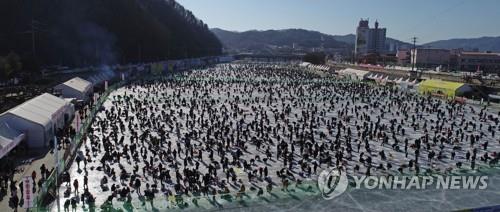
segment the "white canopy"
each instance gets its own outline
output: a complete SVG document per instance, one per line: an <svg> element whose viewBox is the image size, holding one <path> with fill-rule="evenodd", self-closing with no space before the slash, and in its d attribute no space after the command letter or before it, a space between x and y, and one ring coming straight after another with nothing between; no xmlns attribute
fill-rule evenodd
<svg viewBox="0 0 500 212"><path fill-rule="evenodd" d="M92 85L92 83L88 81L78 77L76 77L72 79L63 83L65 85L78 91L82 93L86 93L91 89Z"/></svg>
<svg viewBox="0 0 500 212"><path fill-rule="evenodd" d="M376 79L377 75L376 73L372 73L367 76L368 79L373 79L371 80Z"/></svg>
<svg viewBox="0 0 500 212"><path fill-rule="evenodd" d="M341 75L346 75L353 76L358 79L361 80L365 78L370 72L356 69L347 68L347 69L340 70L339 73Z"/></svg>
<svg viewBox="0 0 500 212"><path fill-rule="evenodd" d="M53 117L60 113L63 113L67 107L70 107L70 103L69 103L63 99L47 93L45 93L28 101L6 112L14 115L41 125L45 127L49 125L52 121Z"/></svg>
<svg viewBox="0 0 500 212"><path fill-rule="evenodd" d="M69 122L74 113L74 106L65 100L48 93L45 93L41 95L29 100L18 106L0 115L0 123L6 125L10 125L11 128L16 130L25 134L25 139L29 147L46 147L58 128L59 130L65 127ZM11 136L4 136L3 140L5 141L13 140Z"/></svg>
<svg viewBox="0 0 500 212"><path fill-rule="evenodd" d="M497 99L500 100L500 95L497 95L491 94L490 93L489 98L493 99Z"/></svg>
<svg viewBox="0 0 500 212"><path fill-rule="evenodd" d="M302 67L307 67L312 64L308 62L304 62L299 65Z"/></svg>
<svg viewBox="0 0 500 212"><path fill-rule="evenodd" d="M25 136L26 135L16 130L11 128L8 124L4 123L0 123L0 158L2 158L6 155L13 149L24 139Z"/></svg>

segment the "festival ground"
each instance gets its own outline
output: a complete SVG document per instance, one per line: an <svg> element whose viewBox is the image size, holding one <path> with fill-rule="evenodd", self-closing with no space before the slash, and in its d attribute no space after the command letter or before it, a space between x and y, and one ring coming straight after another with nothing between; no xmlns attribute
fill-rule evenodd
<svg viewBox="0 0 500 212"><path fill-rule="evenodd" d="M111 94L96 118L85 142L81 148L80 163L74 162L68 173L71 178L60 186L60 207L80 211L89 209L88 200L98 208L120 208L124 210L206 209L267 207L288 202L309 204L320 196L315 184L319 171L329 167L336 167L346 171L349 175L410 175L472 173L498 163L500 147L499 114L477 106L463 105L419 95L412 91L340 79L333 76L318 75L291 65L226 64L203 70L192 71L161 79L140 82L118 89ZM58 211L55 203L51 205L52 211Z"/></svg>

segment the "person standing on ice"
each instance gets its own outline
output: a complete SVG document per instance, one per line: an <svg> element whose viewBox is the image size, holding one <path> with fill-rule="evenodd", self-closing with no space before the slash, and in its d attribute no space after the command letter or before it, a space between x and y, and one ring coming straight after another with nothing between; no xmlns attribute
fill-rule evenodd
<svg viewBox="0 0 500 212"><path fill-rule="evenodd" d="M140 189L141 187L141 183L140 179L136 178L135 180L134 187L137 191L137 194L140 196L142 196Z"/></svg>
<svg viewBox="0 0 500 212"><path fill-rule="evenodd" d="M76 194L78 194L78 191L79 183L77 179L76 178L73 182L74 192Z"/></svg>

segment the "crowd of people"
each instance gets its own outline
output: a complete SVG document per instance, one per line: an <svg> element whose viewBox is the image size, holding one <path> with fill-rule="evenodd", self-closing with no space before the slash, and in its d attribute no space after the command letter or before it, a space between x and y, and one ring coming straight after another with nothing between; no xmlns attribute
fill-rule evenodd
<svg viewBox="0 0 500 212"><path fill-rule="evenodd" d="M287 190L289 186L316 179L320 171L328 167L336 167L352 175L384 175L440 173L445 174L461 169L474 170L481 166L497 164L500 157L500 114L487 108L460 104L452 101L423 96L392 86L382 86L340 79L334 76L321 76L292 65L254 64L223 64L211 68L186 72L163 78L136 82L112 92L95 119L73 167L67 174L67 184L61 186L66 198L65 208L77 203L74 199L100 204L112 205L114 201L130 202L134 199L176 198L194 195L234 194L239 199L248 189L260 194L278 189Z"/></svg>
<svg viewBox="0 0 500 212"><path fill-rule="evenodd" d="M53 163L46 164L44 163L45 159L53 157L54 151L52 150L48 153L42 150L41 153L28 154L26 150L17 151L23 148L18 146L15 151L6 158L2 160L0 171L0 201L4 199L4 197L8 197L8 206L15 211L24 206L24 193L23 176L31 176L33 184L32 187L32 194L37 194L43 188L44 182L45 184L54 170ZM58 130L57 137L60 142L58 148L59 152L67 151L71 141L70 137L74 137L75 131L71 126L66 127L66 128ZM21 158L26 158L30 156L35 156L32 158L21 160ZM33 163L35 159L41 161Z"/></svg>

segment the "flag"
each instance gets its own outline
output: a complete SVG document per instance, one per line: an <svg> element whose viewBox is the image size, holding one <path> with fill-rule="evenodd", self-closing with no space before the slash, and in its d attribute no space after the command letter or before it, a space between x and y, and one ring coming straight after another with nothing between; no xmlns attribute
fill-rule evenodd
<svg viewBox="0 0 500 212"><path fill-rule="evenodd" d="M33 180L31 176L24 176L23 179L23 195L24 201L23 208L30 208L34 207L34 203L33 184Z"/></svg>

